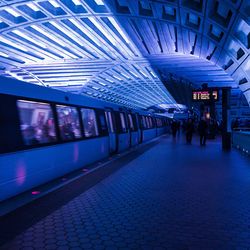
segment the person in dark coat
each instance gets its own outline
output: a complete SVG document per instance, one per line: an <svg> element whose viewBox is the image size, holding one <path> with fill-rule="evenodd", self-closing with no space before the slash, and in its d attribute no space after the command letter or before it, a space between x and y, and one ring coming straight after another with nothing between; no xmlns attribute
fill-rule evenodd
<svg viewBox="0 0 250 250"><path fill-rule="evenodd" d="M189 118L187 123L186 126L186 142L189 144L191 144L192 140L192 138L194 127L193 120L190 118Z"/></svg>
<svg viewBox="0 0 250 250"><path fill-rule="evenodd" d="M198 129L200 136L200 145L203 146L201 145L206 145L207 131L208 126L204 118L202 118L199 123L198 128Z"/></svg>
<svg viewBox="0 0 250 250"><path fill-rule="evenodd" d="M171 125L172 133L172 134L175 139L176 135L178 129L178 126L177 121L173 120Z"/></svg>

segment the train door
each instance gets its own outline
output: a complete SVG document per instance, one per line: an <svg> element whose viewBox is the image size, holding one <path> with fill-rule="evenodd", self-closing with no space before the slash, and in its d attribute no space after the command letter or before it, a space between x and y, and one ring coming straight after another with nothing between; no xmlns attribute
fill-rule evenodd
<svg viewBox="0 0 250 250"><path fill-rule="evenodd" d="M137 123L138 127L139 139L139 143L142 143L143 139L143 135L142 124L142 115L141 117L138 113L137 115Z"/></svg>
<svg viewBox="0 0 250 250"><path fill-rule="evenodd" d="M155 137L157 137L157 129L156 118L154 117L152 117L154 129L155 129Z"/></svg>
<svg viewBox="0 0 250 250"><path fill-rule="evenodd" d="M106 110L105 113L106 119L108 124L109 134L109 142L110 154L113 154L117 152L117 135L115 131L114 115L112 111L110 110Z"/></svg>
<svg viewBox="0 0 250 250"><path fill-rule="evenodd" d="M128 119L129 131L129 147L133 146L132 145L132 140L133 126L132 114L128 113L127 115Z"/></svg>

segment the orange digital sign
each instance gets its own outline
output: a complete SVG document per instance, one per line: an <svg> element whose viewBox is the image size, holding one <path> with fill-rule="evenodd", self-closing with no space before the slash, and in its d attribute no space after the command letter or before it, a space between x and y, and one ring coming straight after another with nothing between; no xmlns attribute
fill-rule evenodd
<svg viewBox="0 0 250 250"><path fill-rule="evenodd" d="M218 99L218 91L216 90L211 91L203 90L201 91L193 91L192 94L192 100L195 101L208 101L212 100L217 101Z"/></svg>

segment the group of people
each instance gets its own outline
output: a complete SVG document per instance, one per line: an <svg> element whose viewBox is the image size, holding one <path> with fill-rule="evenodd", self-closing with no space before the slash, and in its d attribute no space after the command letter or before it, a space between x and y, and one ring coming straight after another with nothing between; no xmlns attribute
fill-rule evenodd
<svg viewBox="0 0 250 250"><path fill-rule="evenodd" d="M204 118L201 118L198 124L198 130L200 137L200 144L201 146L205 146L206 144L207 135L208 131L208 125ZM185 123L183 127L183 128L185 131L186 136L186 140L187 144L191 144L192 143L192 139L195 128L193 119L189 118ZM175 138L178 131L180 131L180 125L181 127L180 121L174 120L173 119L171 126L173 138Z"/></svg>

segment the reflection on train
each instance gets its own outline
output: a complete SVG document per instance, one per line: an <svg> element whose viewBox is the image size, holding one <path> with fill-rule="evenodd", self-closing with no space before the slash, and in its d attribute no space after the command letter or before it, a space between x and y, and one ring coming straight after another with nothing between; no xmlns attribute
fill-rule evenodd
<svg viewBox="0 0 250 250"><path fill-rule="evenodd" d="M108 157L109 155L117 153L166 133L170 123L169 118L139 110L128 110L118 105L104 102L87 97L65 93L60 91L21 82L17 80L0 77L1 86L0 101L0 201L4 200L46 182L89 164Z"/></svg>
<svg viewBox="0 0 250 250"><path fill-rule="evenodd" d="M17 106L19 111L20 121L20 126L22 133L25 146L26 145L32 145L42 143L53 142L56 138L54 121L51 109L49 105L50 104L32 102L23 100L17 100Z"/></svg>

